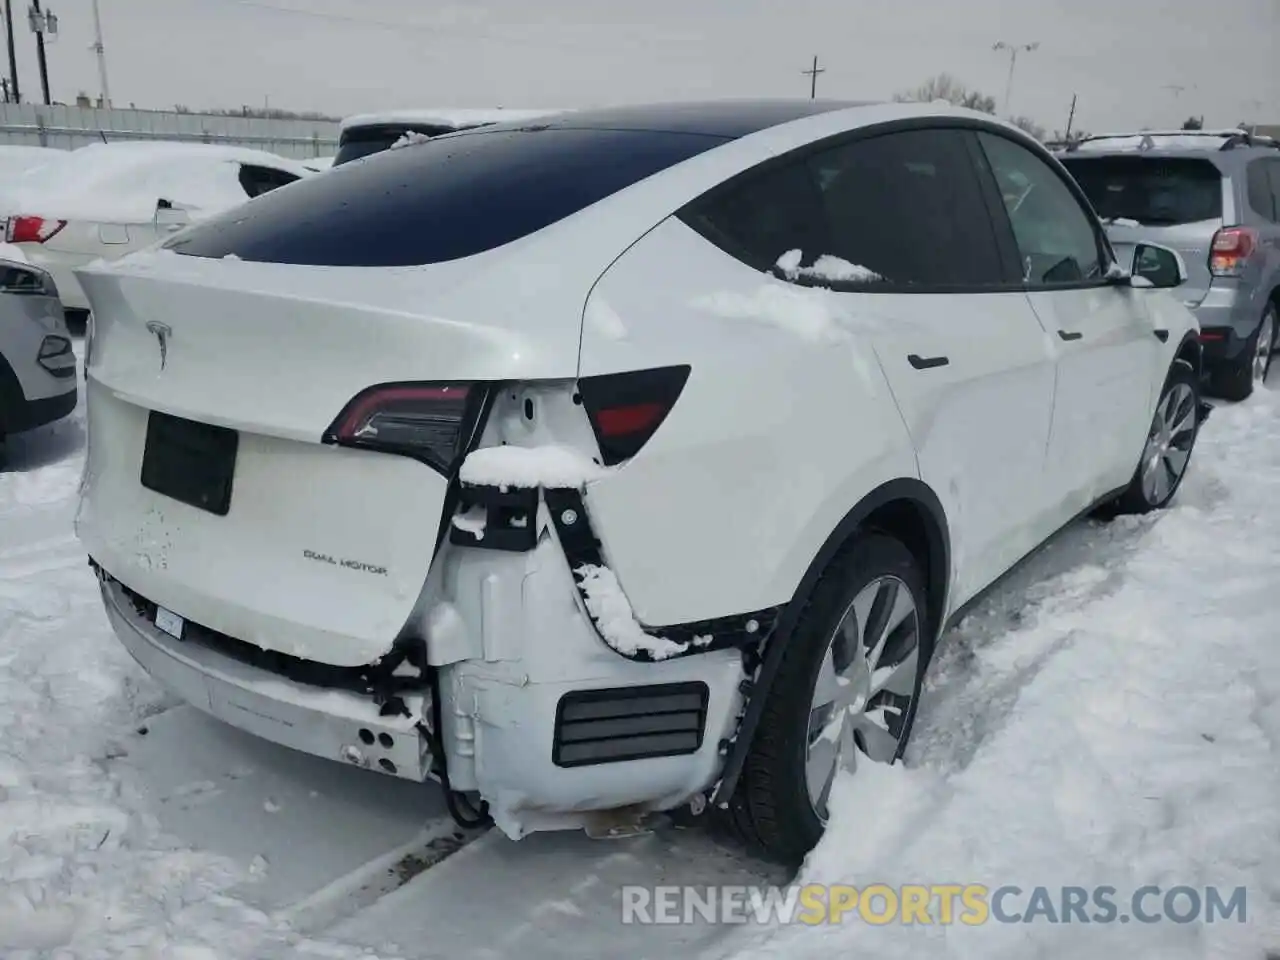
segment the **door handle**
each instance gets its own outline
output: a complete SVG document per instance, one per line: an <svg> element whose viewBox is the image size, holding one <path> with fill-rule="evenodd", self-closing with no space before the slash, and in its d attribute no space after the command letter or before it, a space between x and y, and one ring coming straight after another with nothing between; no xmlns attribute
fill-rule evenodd
<svg viewBox="0 0 1280 960"><path fill-rule="evenodd" d="M1083 335L1081 332L1075 331L1067 331L1059 330L1058 333L1059 337L1064 341L1076 341L1082 339Z"/></svg>
<svg viewBox="0 0 1280 960"><path fill-rule="evenodd" d="M1157 329L1153 331L1155 336L1160 342L1164 343L1168 341L1169 333L1168 329Z"/></svg>
<svg viewBox="0 0 1280 960"><path fill-rule="evenodd" d="M922 370L944 366L949 364L949 358L945 356L929 357L921 357L914 353L908 355L908 360L912 367L918 370Z"/></svg>

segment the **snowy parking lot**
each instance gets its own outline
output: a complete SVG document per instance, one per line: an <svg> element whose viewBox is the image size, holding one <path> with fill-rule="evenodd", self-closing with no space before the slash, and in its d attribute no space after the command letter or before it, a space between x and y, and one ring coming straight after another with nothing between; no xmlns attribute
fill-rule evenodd
<svg viewBox="0 0 1280 960"><path fill-rule="evenodd" d="M180 705L137 668L110 633L91 572L71 528L85 439L83 409L56 425L11 440L0 480L0 957L270 960L277 957L547 958L927 956L1000 957L1259 957L1280 939L1273 903L1280 897L1280 660L1274 597L1280 584L1280 395L1272 389L1210 418L1174 509L1142 519L1077 523L1020 568L947 637L934 667L908 763L842 780L832 829L801 872L800 880L865 887L870 883L1114 887L1119 900L1142 886L1247 889L1247 916L1214 923L1002 923L934 925L623 924L621 887L784 883L788 880L698 831L669 829L631 840L592 841L578 834L543 834L516 844L494 833L465 838L456 832L437 791L294 753L255 740Z"/></svg>

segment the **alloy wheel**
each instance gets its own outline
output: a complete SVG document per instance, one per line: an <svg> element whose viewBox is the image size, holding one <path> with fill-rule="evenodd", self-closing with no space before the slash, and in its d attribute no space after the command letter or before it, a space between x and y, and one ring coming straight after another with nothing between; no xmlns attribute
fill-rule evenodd
<svg viewBox="0 0 1280 960"><path fill-rule="evenodd" d="M809 717L805 772L808 796L819 821L827 822L829 794L837 773L842 768L856 770L859 753L872 761L889 763L895 760L915 690L921 618L916 599L907 584L897 577L888 575L873 580L854 597L829 641L815 683Z"/></svg>
<svg viewBox="0 0 1280 960"><path fill-rule="evenodd" d="M1163 503L1175 488L1186 469L1196 434L1198 414L1195 396L1190 386L1185 383L1175 383L1161 399L1155 414L1150 434L1143 454L1142 471L1142 491L1148 502L1154 505Z"/></svg>

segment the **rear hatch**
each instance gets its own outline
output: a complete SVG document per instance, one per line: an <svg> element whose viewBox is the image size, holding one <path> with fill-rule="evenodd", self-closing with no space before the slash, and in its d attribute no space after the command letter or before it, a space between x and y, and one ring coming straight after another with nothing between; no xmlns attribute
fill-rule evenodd
<svg viewBox="0 0 1280 960"><path fill-rule="evenodd" d="M1209 267L1210 248L1215 234L1224 224L1227 183L1217 165L1202 156L1133 154L1063 157L1063 163L1081 186L1104 223L1121 264L1129 265L1135 243L1143 240L1168 246L1182 254L1190 277L1178 294L1190 305L1199 304L1208 293L1212 278Z"/></svg>
<svg viewBox="0 0 1280 960"><path fill-rule="evenodd" d="M576 375L586 293L619 251L651 225L648 207L628 217L574 216L604 197L720 142L702 135L653 135L609 128L465 133L374 156L272 192L172 237L164 247L77 271L94 313L94 331L87 358L89 453L77 529L93 559L126 586L180 616L259 647L342 667L369 663L387 651L413 612L432 560L448 486L485 385L540 380L571 381Z"/></svg>
<svg viewBox="0 0 1280 960"><path fill-rule="evenodd" d="M384 654L411 612L431 562L447 487L450 452L466 442L470 413L465 386L439 395L430 415L435 465L412 457L325 444L326 433L369 387L381 384L573 377L579 325L570 312L560 330L543 330L536 344L520 332L441 319L393 305L395 282L312 268L215 261L148 252L139 256L180 262L149 277L145 260L130 271L86 270L77 273L96 314L87 375L89 453L78 531L92 557L125 585L179 615L245 642L342 667L367 663ZM430 284L443 314L450 315L446 292L472 271L455 267L433 271ZM383 432L396 429L406 396L392 393Z"/></svg>

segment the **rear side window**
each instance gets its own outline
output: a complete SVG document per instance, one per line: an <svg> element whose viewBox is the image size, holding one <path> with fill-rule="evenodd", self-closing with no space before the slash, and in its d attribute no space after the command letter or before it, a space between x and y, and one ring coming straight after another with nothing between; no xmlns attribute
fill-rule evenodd
<svg viewBox="0 0 1280 960"><path fill-rule="evenodd" d="M1271 194L1277 215L1275 219L1280 222L1280 159L1273 158L1266 161Z"/></svg>
<svg viewBox="0 0 1280 960"><path fill-rule="evenodd" d="M684 215L686 222L728 253L761 270L768 270L790 251L801 250L804 263L810 264L829 247L827 227L820 196L804 163L791 163L784 166L774 166L709 197L707 201L697 205Z"/></svg>
<svg viewBox="0 0 1280 960"><path fill-rule="evenodd" d="M520 239L585 208L622 189L724 142L722 138L701 135L643 131L545 128L467 132L392 150L299 182L291 189L268 193L242 208L204 222L165 244L179 254L217 258L233 254L242 260L309 265L388 267L438 263L475 255Z"/></svg>
<svg viewBox="0 0 1280 960"><path fill-rule="evenodd" d="M1272 222L1280 221L1280 197L1277 197L1272 185L1275 173L1269 178L1268 171L1280 166L1274 159L1258 159L1250 162L1246 170L1246 181L1247 197L1250 208L1258 215Z"/></svg>
<svg viewBox="0 0 1280 960"><path fill-rule="evenodd" d="M710 195L680 214L684 220L724 250L755 268L842 288L887 289L906 287L979 287L1000 285L1007 281L992 225L962 130L942 129L885 134L817 152L805 151L786 166L776 166ZM778 264L789 253L792 262Z"/></svg>
<svg viewBox="0 0 1280 960"><path fill-rule="evenodd" d="M292 174L273 168L246 164L242 164L239 177L240 183L248 196L252 198L293 182L300 178Z"/></svg>
<svg viewBox="0 0 1280 960"><path fill-rule="evenodd" d="M1102 220L1127 219L1149 226L1174 225L1220 219L1223 213L1222 174L1212 162L1204 159L1171 157L1105 156L1096 158L1072 157L1062 158L1064 164L1079 184Z"/></svg>

